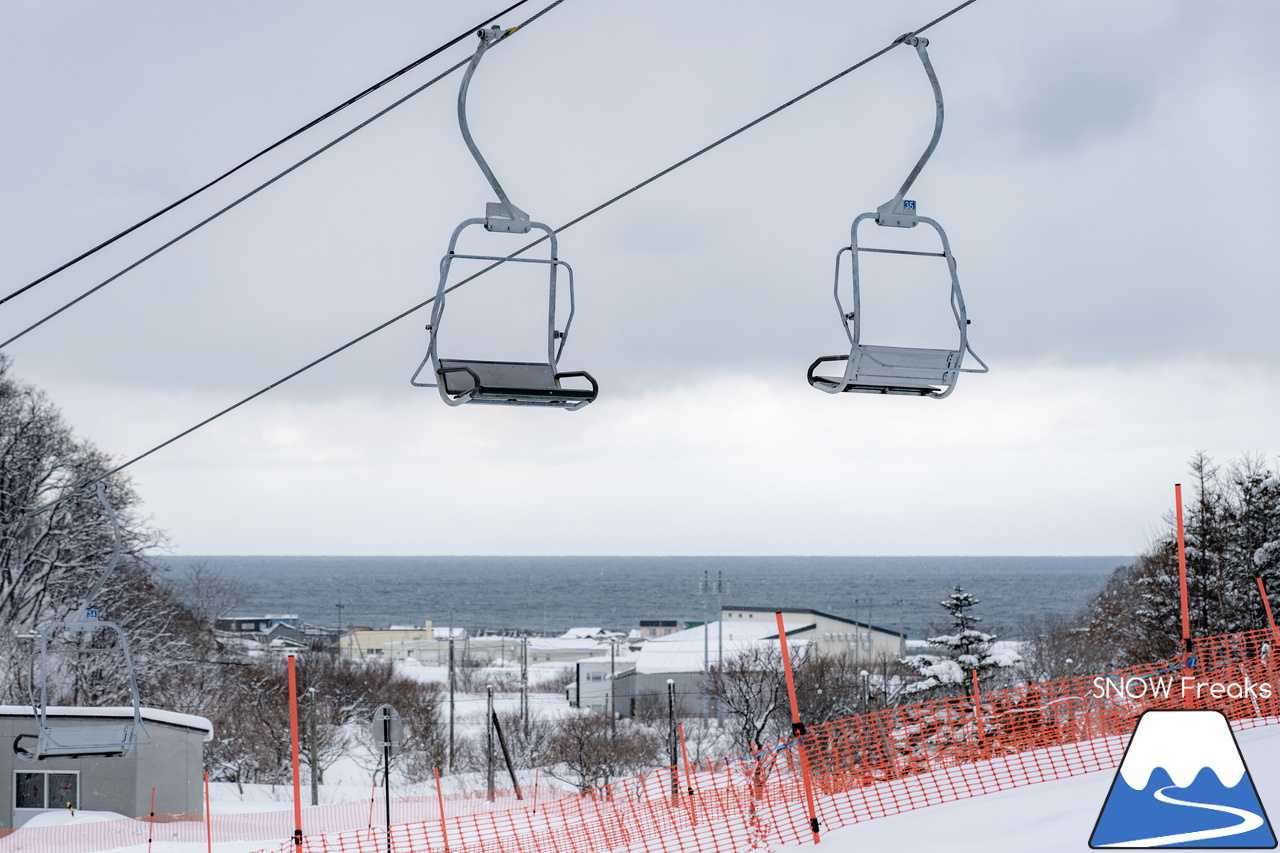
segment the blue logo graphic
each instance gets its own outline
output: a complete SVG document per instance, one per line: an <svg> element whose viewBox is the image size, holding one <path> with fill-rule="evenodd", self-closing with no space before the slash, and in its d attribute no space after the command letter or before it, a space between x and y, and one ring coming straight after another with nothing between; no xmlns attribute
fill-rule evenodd
<svg viewBox="0 0 1280 853"><path fill-rule="evenodd" d="M1150 849L1166 847L1272 849L1278 844L1226 717L1219 711L1147 711L1142 715L1127 748L1090 839L1090 848L1127 848Z"/></svg>

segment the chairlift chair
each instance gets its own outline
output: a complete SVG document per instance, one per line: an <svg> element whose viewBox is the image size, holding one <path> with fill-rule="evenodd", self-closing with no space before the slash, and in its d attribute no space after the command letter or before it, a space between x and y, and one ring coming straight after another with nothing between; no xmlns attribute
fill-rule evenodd
<svg viewBox="0 0 1280 853"><path fill-rule="evenodd" d="M850 245L837 252L834 297L850 347L849 355L820 356L809 367L806 375L811 386L830 394L849 392L945 398L953 391L960 373L985 373L990 369L972 349L968 340L968 320L953 255L946 235L939 222L918 214L916 202L904 197L938 144L943 124L943 102L940 87L926 50L928 39L908 35L898 40L915 48L933 88L936 110L935 128L928 146L895 197L871 213L860 214L852 223ZM861 341L861 282L859 256L865 252L902 256L919 256L945 259L950 278L950 307L957 326L958 340L954 349L871 345ZM941 251L915 251L865 246L858 242L859 225L872 218L881 227L912 228L922 222L934 228L939 238ZM852 305L848 312L841 298L840 262L845 251L851 255ZM844 369L825 375L819 372L823 365L841 365ZM966 352L982 367L963 367Z"/></svg>
<svg viewBox="0 0 1280 853"><path fill-rule="evenodd" d="M37 647L29 657L29 688L37 734L21 734L15 738L13 747L16 758L29 763L49 758L128 757L137 745L150 743L151 739L142 721L140 698L128 641L119 624L101 619L99 610L89 606L116 567L120 556L122 536L117 517L106 498L103 484L98 482L97 493L113 526L114 546L110 562L77 611L67 620L47 625L39 635ZM51 674L56 670L57 660L65 656L118 656L123 664L132 707L132 715L128 722L94 723L59 726L50 725L48 700ZM110 632L114 643L112 647L92 647L93 635L100 631ZM60 632L76 634L84 639L79 645L57 640ZM34 748L23 745L23 740L36 740Z"/></svg>
<svg viewBox="0 0 1280 853"><path fill-rule="evenodd" d="M551 227L530 219L529 215L512 203L473 141L466 118L466 98L473 73L487 49L513 31L496 26L478 31L480 43L462 78L458 99L458 121L466 145L500 201L487 203L485 216L466 219L453 231L447 251L440 263L439 280L428 328L430 335L427 353L411 378L411 385L437 388L443 401L450 406L469 404L555 407L572 411L581 408L596 399L599 385L587 371L560 371L558 365L575 312L573 268L558 258L558 238ZM439 355L439 333L444 316L451 265L457 259L541 265L548 273L546 360L533 362L446 358ZM549 258L540 258L456 253L459 236L468 228L481 224L488 232L526 234L538 229L549 244ZM567 280L568 312L563 329L556 329L559 278L562 271ZM429 361L436 382L417 381ZM581 380L577 383L563 384L566 379Z"/></svg>

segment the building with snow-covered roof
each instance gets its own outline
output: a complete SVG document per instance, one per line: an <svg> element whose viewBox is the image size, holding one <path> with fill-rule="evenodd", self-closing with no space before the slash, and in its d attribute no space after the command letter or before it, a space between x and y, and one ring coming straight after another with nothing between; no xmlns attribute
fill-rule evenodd
<svg viewBox="0 0 1280 853"><path fill-rule="evenodd" d="M667 636L689 627L688 622L672 619L642 619L639 623L639 639L647 640L658 637Z"/></svg>
<svg viewBox="0 0 1280 853"><path fill-rule="evenodd" d="M155 811L159 814L203 815L203 743L213 740L213 725L204 717L142 707L141 715L150 743L138 743L127 757L46 758L29 763L17 758L11 748L0 751L0 820L0 828L16 828L39 814L69 809L112 812L132 817L147 815L150 810L151 788L156 789ZM51 707L47 711L50 728L116 723L123 719L133 720L133 707L103 707L97 708ZM22 735L29 735L31 744L39 729L30 706L0 706L0 741L10 745Z"/></svg>
<svg viewBox="0 0 1280 853"><path fill-rule="evenodd" d="M259 614L221 617L215 620L215 630L225 638L238 641L249 646L264 649L295 649L305 647L307 640L307 627L297 614Z"/></svg>
<svg viewBox="0 0 1280 853"><path fill-rule="evenodd" d="M782 614L786 625L802 624L810 627L794 631L788 626L788 636L813 642L820 654L830 657L848 654L857 662L873 662L899 659L906 653L905 634L893 630L811 609L783 609ZM725 606L721 612L721 619L730 624L775 624L775 608Z"/></svg>
<svg viewBox="0 0 1280 853"><path fill-rule="evenodd" d="M386 629L353 628L343 634L339 640L340 655L345 658L354 659L382 658L386 655L388 646L415 642L434 642L435 634L432 624L428 619L422 627L398 627Z"/></svg>
<svg viewBox="0 0 1280 853"><path fill-rule="evenodd" d="M706 710L705 671L719 665L721 650L726 660L756 648L778 646L776 623L722 621L684 629L668 635L648 638L636 653L615 659L611 679L608 655L578 662L575 682L569 689L569 702L578 707L607 711L611 698L613 711L620 717L630 717L657 708L665 715L668 681L674 682L677 711L682 714L698 714ZM783 621L794 651L808 642L797 638L798 633L812 628L812 623Z"/></svg>
<svg viewBox="0 0 1280 853"><path fill-rule="evenodd" d="M577 661L575 665L574 679L565 693L571 706L606 712L610 706L611 698L615 708L626 707L630 692L619 693L614 684L616 680L634 671L637 657L622 645L611 659L609 654L598 655Z"/></svg>

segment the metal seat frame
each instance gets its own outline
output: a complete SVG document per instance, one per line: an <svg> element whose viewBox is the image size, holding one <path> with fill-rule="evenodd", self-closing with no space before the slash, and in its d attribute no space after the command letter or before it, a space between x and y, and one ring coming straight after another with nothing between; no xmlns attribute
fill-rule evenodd
<svg viewBox="0 0 1280 853"><path fill-rule="evenodd" d="M847 392L944 398L952 392L960 373L987 373L989 369L968 343L968 320L953 253L943 227L931 218L918 215L915 201L904 198L938 144L943 124L944 112L941 89L926 50L928 39L906 35L898 41L914 47L924 67L935 96L936 115L934 133L926 149L895 197L873 212L858 215L851 226L850 245L837 251L833 294L850 347L850 354L818 357L808 368L807 379L814 388L832 394ZM861 291L860 254L866 252L908 256L939 257L945 259L950 277L950 306L958 329L958 342L954 349L869 345L861 342ZM870 218L881 227L912 228L922 222L936 230L941 246L940 253L861 246L858 239L859 226ZM852 307L847 312L840 293L840 263L845 251L851 255ZM845 362L838 376L819 375L821 365ZM978 369L962 367L966 352L981 365Z"/></svg>
<svg viewBox="0 0 1280 853"><path fill-rule="evenodd" d="M558 241L555 231L544 223L531 220L529 215L512 203L478 149L470 133L466 115L466 98L473 73L487 49L513 31L494 26L477 32L481 41L463 77L458 96L458 123L469 150L500 201L487 203L485 216L466 219L454 229L447 251L440 263L439 282L433 302L427 353L409 381L417 387L436 387L443 401L450 406L477 404L552 407L575 411L595 400L599 389L595 379L585 371L558 371L558 364L576 311L573 269L558 257ZM438 352L438 338L449 290L448 281L452 263L457 259L543 265L548 273L546 362L528 362L441 358ZM467 228L481 224L489 232L525 234L538 229L549 244L549 258L540 258L456 253L458 239ZM563 329L556 329L558 274L562 268L567 278L568 312ZM429 361L436 382L417 381ZM590 388L563 386L562 380L572 378L585 380Z"/></svg>
<svg viewBox="0 0 1280 853"><path fill-rule="evenodd" d="M96 490L112 524L114 533L113 553L108 565L77 611L68 620L47 625L40 634L37 649L30 654L28 663L29 689L38 734L20 734L14 739L13 747L16 758L28 763L50 758L128 757L137 745L151 743L151 738L142 721L140 699L133 662L126 635L118 624L100 619L98 610L89 606L119 562L122 537L118 520L105 494L103 484L99 481ZM130 723L94 723L66 726L50 725L48 711L49 679L52 659L61 655L117 655L123 658L133 714ZM88 635L102 630L113 632L119 644L112 648L96 648L85 646L58 646L50 641L59 630ZM36 739L34 750L21 746L25 739Z"/></svg>

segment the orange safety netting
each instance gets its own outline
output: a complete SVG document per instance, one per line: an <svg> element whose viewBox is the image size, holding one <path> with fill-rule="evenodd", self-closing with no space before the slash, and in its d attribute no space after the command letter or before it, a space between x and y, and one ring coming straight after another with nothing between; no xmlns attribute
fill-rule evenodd
<svg viewBox="0 0 1280 853"><path fill-rule="evenodd" d="M1198 640L1193 659L1134 666L1115 672L996 690L980 695L918 702L812 727L803 739L784 741L755 753L679 768L667 767L580 794L543 788L519 801L510 791L444 797L444 817L434 796L393 800L392 826L371 825L368 802L305 809L303 853L601 853L623 849L646 853L721 853L812 839L798 751L805 748L822 831L945 802L1117 766L1138 716L1147 709L1216 709L1224 712L1236 730L1280 722L1280 677L1273 659L1271 631L1261 630ZM132 820L74 827L22 830L0 839L0 853L83 853L146 840L146 821ZM212 816L214 841L281 838L262 853L293 852L291 813ZM156 840L204 841L203 824L156 826Z"/></svg>

